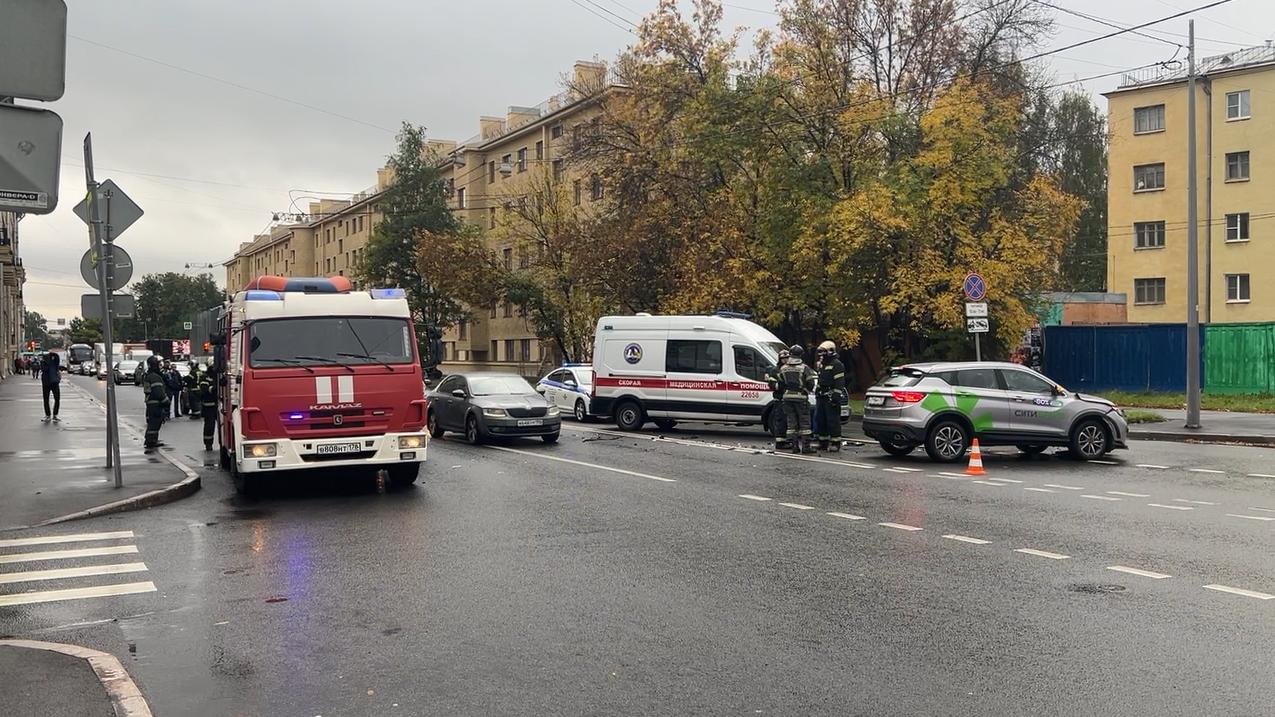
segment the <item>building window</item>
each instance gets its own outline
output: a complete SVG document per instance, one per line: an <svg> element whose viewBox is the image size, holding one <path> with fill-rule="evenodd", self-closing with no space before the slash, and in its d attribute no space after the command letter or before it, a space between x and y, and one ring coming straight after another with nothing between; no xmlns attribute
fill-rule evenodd
<svg viewBox="0 0 1275 717"><path fill-rule="evenodd" d="M1226 181L1245 181L1250 179L1250 166L1249 157L1250 153L1247 151L1226 153Z"/></svg>
<svg viewBox="0 0 1275 717"><path fill-rule="evenodd" d="M468 336L468 324L467 320L462 319L459 323L458 328L458 335L460 340L467 340Z"/></svg>
<svg viewBox="0 0 1275 717"><path fill-rule="evenodd" d="M490 304L489 311L489 318L497 318L497 302L493 300Z"/></svg>
<svg viewBox="0 0 1275 717"><path fill-rule="evenodd" d="M494 160L490 160L488 164L488 183L494 183L496 178L496 164Z"/></svg>
<svg viewBox="0 0 1275 717"><path fill-rule="evenodd" d="M1226 215L1226 222L1227 226L1226 235L1226 241L1231 242L1245 241L1249 240L1249 213L1234 213Z"/></svg>
<svg viewBox="0 0 1275 717"><path fill-rule="evenodd" d="M1165 186L1165 166L1162 162L1155 164L1134 166L1134 192L1145 191L1162 190Z"/></svg>
<svg viewBox="0 0 1275 717"><path fill-rule="evenodd" d="M1250 301L1250 274L1226 274L1227 286L1227 303L1246 303Z"/></svg>
<svg viewBox="0 0 1275 717"><path fill-rule="evenodd" d="M561 137L563 133L563 128L560 123L552 126L550 132L551 139L557 139Z"/></svg>
<svg viewBox="0 0 1275 717"><path fill-rule="evenodd" d="M499 361L498 350L498 341L494 340L491 340L490 345L490 361Z"/></svg>
<svg viewBox="0 0 1275 717"><path fill-rule="evenodd" d="M597 201L603 198L603 186L602 181L597 174L592 174L590 181L590 186L591 200Z"/></svg>
<svg viewBox="0 0 1275 717"><path fill-rule="evenodd" d="M462 209L466 208L466 192L465 188L460 188L456 190L457 207Z"/></svg>
<svg viewBox="0 0 1275 717"><path fill-rule="evenodd" d="M511 318L513 315L513 305L511 301L506 301L503 305L503 318Z"/></svg>
<svg viewBox="0 0 1275 717"><path fill-rule="evenodd" d="M455 189L455 178L449 178L447 181L447 195L450 196L454 193Z"/></svg>
<svg viewBox="0 0 1275 717"><path fill-rule="evenodd" d="M1166 230L1164 221L1156 221L1154 222L1138 222L1134 224L1136 249L1163 248L1165 244L1165 238Z"/></svg>
<svg viewBox="0 0 1275 717"><path fill-rule="evenodd" d="M511 339L506 339L504 342L505 361L511 361L515 360L515 340Z"/></svg>
<svg viewBox="0 0 1275 717"><path fill-rule="evenodd" d="M564 162L560 158L552 161L552 178L556 181L561 179L563 174Z"/></svg>
<svg viewBox="0 0 1275 717"><path fill-rule="evenodd" d="M513 253L512 248L505 247L502 252L503 264L506 271L510 271L513 267L512 258Z"/></svg>
<svg viewBox="0 0 1275 717"><path fill-rule="evenodd" d="M1227 93L1226 97L1227 111L1227 121L1246 119L1250 117L1250 90L1242 90Z"/></svg>
<svg viewBox="0 0 1275 717"><path fill-rule="evenodd" d="M531 362L531 339L521 339L520 344L520 351L521 361L526 362Z"/></svg>
<svg viewBox="0 0 1275 717"><path fill-rule="evenodd" d="M502 156L501 161L501 173L506 174L512 172L512 155L508 154Z"/></svg>
<svg viewBox="0 0 1275 717"><path fill-rule="evenodd" d="M1165 278L1134 279L1135 304L1145 305L1150 304L1165 304Z"/></svg>
<svg viewBox="0 0 1275 717"><path fill-rule="evenodd" d="M493 229L496 227L497 219L497 208L493 206L488 208L489 229Z"/></svg>
<svg viewBox="0 0 1275 717"><path fill-rule="evenodd" d="M519 148L517 152L517 171L520 173L525 172L527 168L527 161L528 159L527 148Z"/></svg>
<svg viewBox="0 0 1275 717"><path fill-rule="evenodd" d="M537 141L535 145L535 160L544 160L544 145L543 141Z"/></svg>
<svg viewBox="0 0 1275 717"><path fill-rule="evenodd" d="M525 246L519 248L518 256L519 260L519 269L527 269L529 266L529 254Z"/></svg>
<svg viewBox="0 0 1275 717"><path fill-rule="evenodd" d="M1165 127L1165 106L1163 104L1147 107L1135 108L1135 119L1134 133L1138 134L1163 131Z"/></svg>
<svg viewBox="0 0 1275 717"><path fill-rule="evenodd" d="M581 204L582 196L582 185L581 180L576 179L573 183L573 203L577 206Z"/></svg>

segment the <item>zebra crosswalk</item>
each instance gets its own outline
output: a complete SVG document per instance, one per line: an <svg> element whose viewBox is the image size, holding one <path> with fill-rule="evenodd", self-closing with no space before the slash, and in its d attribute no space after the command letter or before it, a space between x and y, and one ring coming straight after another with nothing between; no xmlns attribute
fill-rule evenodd
<svg viewBox="0 0 1275 717"><path fill-rule="evenodd" d="M13 606L154 592L157 588L152 581L135 579L148 572L147 565L136 557L140 554L132 530L49 535L7 539L0 539L0 608Z"/></svg>

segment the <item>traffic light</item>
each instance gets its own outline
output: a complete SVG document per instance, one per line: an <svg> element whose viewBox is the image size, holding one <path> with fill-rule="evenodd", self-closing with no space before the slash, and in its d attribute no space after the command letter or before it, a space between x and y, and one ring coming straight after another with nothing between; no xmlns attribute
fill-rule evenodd
<svg viewBox="0 0 1275 717"><path fill-rule="evenodd" d="M211 343L207 341L206 340L203 344L203 351L208 353L211 349Z"/></svg>
<svg viewBox="0 0 1275 717"><path fill-rule="evenodd" d="M29 341L27 347L28 351L35 351L36 347L36 343L34 340L30 340L32 341Z"/></svg>

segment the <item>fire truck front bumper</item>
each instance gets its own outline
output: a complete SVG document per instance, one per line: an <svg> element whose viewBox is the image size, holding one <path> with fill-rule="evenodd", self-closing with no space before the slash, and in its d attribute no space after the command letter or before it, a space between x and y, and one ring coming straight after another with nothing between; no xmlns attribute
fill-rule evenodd
<svg viewBox="0 0 1275 717"><path fill-rule="evenodd" d="M239 448L238 468L242 473L346 467L382 468L400 464L422 463L426 460L429 438L425 432L413 433L393 433L370 436L359 436L323 439L251 441L242 443Z"/></svg>

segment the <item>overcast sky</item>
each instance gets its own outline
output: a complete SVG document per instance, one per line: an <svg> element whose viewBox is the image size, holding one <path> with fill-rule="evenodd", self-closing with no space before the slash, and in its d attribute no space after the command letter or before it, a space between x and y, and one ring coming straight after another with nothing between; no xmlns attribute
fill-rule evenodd
<svg viewBox="0 0 1275 717"><path fill-rule="evenodd" d="M576 59L611 59L633 39L620 18L636 21L655 6L655 0L375 0L299 3L288 0L223 0L219 2L70 0L66 96L50 105L65 121L60 205L52 215L26 217L21 224L21 253L28 271L26 305L51 319L77 316L82 285L76 266L88 242L86 228L70 211L84 193L81 144L86 131L93 131L98 179L113 178L147 213L119 241L133 256L137 274L185 270L186 264L213 263L215 280L225 282L221 265L242 242L268 228L272 212L288 211L291 197L347 195L369 187L392 147L393 131L403 119L428 126L431 137L461 140L477 132L479 114L503 115L508 105L533 105L561 90L561 79ZM1275 4L1267 0L1236 0L1196 15L1201 56L1261 43L1275 34ZM1061 82L1171 58L1175 48L1153 40L1126 35L1048 57L1050 70ZM1055 4L1130 26L1202 4L1207 0L1050 0ZM727 23L752 28L773 26L777 19L769 0L737 0L726 5ZM1040 49L1051 49L1112 31L1085 19L1057 12L1057 34ZM1085 83L1094 94L1115 87L1118 76ZM1186 18L1157 26L1168 32L1186 34ZM224 83L125 54L121 50L219 79Z"/></svg>

